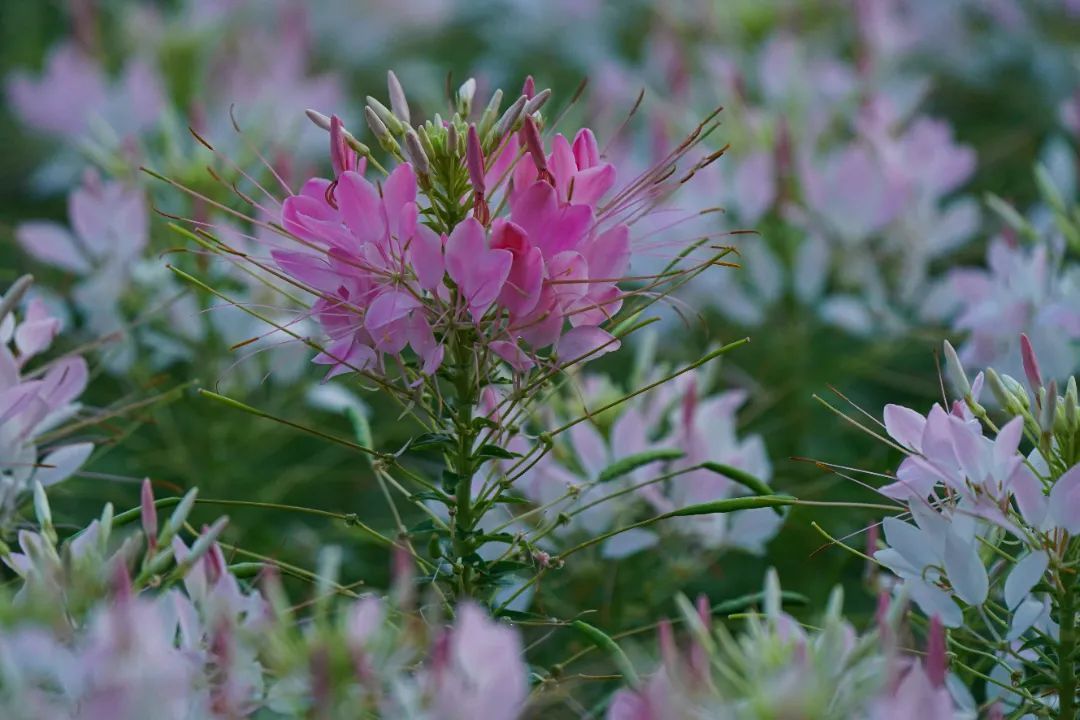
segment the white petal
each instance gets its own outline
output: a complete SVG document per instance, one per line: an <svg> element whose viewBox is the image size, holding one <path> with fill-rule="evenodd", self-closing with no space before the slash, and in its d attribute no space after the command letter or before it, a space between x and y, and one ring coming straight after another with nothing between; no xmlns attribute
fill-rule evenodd
<svg viewBox="0 0 1080 720"><path fill-rule="evenodd" d="M973 544L962 539L953 531L946 536L944 559L947 575L958 597L971 605L979 605L985 601L988 591L988 574Z"/></svg>
<svg viewBox="0 0 1080 720"><path fill-rule="evenodd" d="M1048 557L1045 551L1036 551L1028 554L1018 562L1009 575L1005 583L1004 594L1007 606L1010 610L1014 609L1027 597L1031 590L1042 577L1048 567Z"/></svg>

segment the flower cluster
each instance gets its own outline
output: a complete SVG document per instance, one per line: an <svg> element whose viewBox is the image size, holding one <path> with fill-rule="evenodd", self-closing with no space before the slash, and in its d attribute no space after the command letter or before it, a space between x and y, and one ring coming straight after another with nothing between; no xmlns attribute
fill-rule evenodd
<svg viewBox="0 0 1080 720"><path fill-rule="evenodd" d="M408 103L395 76L389 75L392 111L371 97L365 115L376 139L398 164L377 184L364 176L369 164L376 165L368 147L356 141L339 120L312 113L313 120L329 129L334 178L308 180L300 193L283 201L281 225L296 245L272 250L275 265L318 298L311 309L329 339L317 362L332 365L330 375L351 371L385 370L387 357L398 357L410 347L421 375L433 375L442 365L448 346L455 353L490 351L521 373L540 364L542 351L552 349L561 361L574 361L615 350L620 341L601 327L619 311L629 292L620 288L630 262L630 224L666 191L663 181L645 175L616 193L616 168L602 158L593 132L582 128L572 141L558 133L544 140L542 108L551 91L535 92L531 79L515 102L500 115L501 92L496 93L476 123L469 120L475 84L471 79L458 91L457 108L450 117L411 127ZM671 280L669 272L646 288Z"/></svg>
<svg viewBox="0 0 1080 720"><path fill-rule="evenodd" d="M20 576L15 593L5 589L0 604L9 618L0 633L0 710L14 720L36 718L237 718L259 716L265 711L283 715L349 716L451 720L477 717L512 720L520 715L528 690L521 643L515 631L495 623L477 606L463 603L452 626L441 630L405 613L412 610L372 596L354 600L326 615L327 599L336 591L348 593L332 579L333 567L324 567L314 623L299 627L272 566L251 566L264 577L264 594L237 577L242 565L229 566L218 539L227 519L221 518L187 545L180 536L197 497L194 490L183 498L166 521L160 523L148 480L143 486L142 531L120 540L123 521L107 507L101 518L63 543L58 542L45 492L38 484L34 501L41 530L20 533L20 553L3 548L3 561Z"/></svg>
<svg viewBox="0 0 1080 720"><path fill-rule="evenodd" d="M30 299L20 317L15 313L30 283L27 276L13 285L0 301L0 521L5 527L11 522L20 502L30 490L35 482L47 486L63 481L79 469L93 451L93 444L88 442L62 443L55 440L63 435L62 426L81 410L77 400L85 388L88 376L87 363L76 354L59 358L32 370L33 359L48 349L60 330L60 321L51 315L40 298Z"/></svg>
<svg viewBox="0 0 1080 720"><path fill-rule="evenodd" d="M762 615L750 614L744 635L735 638L723 625L712 623L712 610L703 596L695 608L683 600L683 620L689 630L689 648L678 648L670 621L663 621L658 632L662 665L651 677L634 688L621 690L614 696L606 717L610 720L687 720L718 717L746 720L786 717L885 720L916 717L939 720L974 717L974 712L961 710L961 702L970 706L970 696L954 699L947 684L945 647L940 624L931 626L926 662L900 653L895 642L902 607L896 606L881 614L879 631L859 636L841 614L842 592L835 590L820 628L807 630L781 608L782 597L775 571L768 572Z"/></svg>
<svg viewBox="0 0 1080 720"><path fill-rule="evenodd" d="M707 382L705 374L692 371L627 403L620 409L572 426L549 453L540 458L514 483L518 490L544 510L545 522L551 522L559 535L593 536L608 533L640 516L643 510L663 514L698 504L766 490L772 471L761 436L738 437L736 412L747 399L746 391L732 390L703 398L701 384ZM659 526L659 530L709 550L737 548L760 554L783 520L781 514L761 507L720 515L681 518ZM637 528L611 536L601 547L604 557L625 557L655 546L662 537L653 529ZM567 403L576 415L591 416L590 408L602 406L605 400L619 395L617 389L604 377L586 375L581 382L583 393ZM513 446L521 451L528 443L518 437Z"/></svg>
<svg viewBox="0 0 1080 720"><path fill-rule="evenodd" d="M1075 539L1080 532L1080 408L1075 377L1070 379L1062 396L1055 381L1044 382L1039 363L1026 335L1020 338L1027 385L989 369L969 384L952 345L944 347L951 376L963 397L947 409L937 404L925 416L902 406L886 406L883 422L888 435L907 456L896 472L896 481L880 489L883 494L900 502L915 524L891 516L883 521L885 547L874 552L874 559L901 579L895 586L909 594L926 615L939 618L945 625L988 646L986 656L997 658L990 672L994 678L1017 672L1032 673L1058 692L1061 706L1075 708L1075 681L1069 676L1076 639L1075 580L1070 567L1080 546ZM1034 710L1047 702L1014 683L1004 691L1008 703ZM1006 419L993 421L979 400L984 384L990 387ZM1027 646L1032 643L1050 648L1037 658ZM1020 450L1026 437L1033 447L1027 455ZM987 692L1003 694L992 685ZM985 625L985 635L974 629Z"/></svg>

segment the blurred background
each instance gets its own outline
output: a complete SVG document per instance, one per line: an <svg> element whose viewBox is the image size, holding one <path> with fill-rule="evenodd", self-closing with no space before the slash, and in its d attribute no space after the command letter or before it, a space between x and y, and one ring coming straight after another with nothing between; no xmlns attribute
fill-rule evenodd
<svg viewBox="0 0 1080 720"><path fill-rule="evenodd" d="M377 447L395 448L415 432L382 397L343 377L325 384L304 347L260 347L258 323L207 293L185 285L165 268L171 263L252 304L265 302L240 273L209 259L169 226L169 215L234 225L239 243L251 230L228 216L239 169L272 182L260 153L292 188L328 166L326 136L303 117L306 107L337 114L361 137L364 96L386 97L386 70L394 69L409 94L414 118L431 117L466 78L475 76L480 109L497 86L513 99L527 76L554 91L553 107L570 109L566 126L591 125L625 181L657 159L718 105L722 124L706 143L727 153L677 199L681 208L723 208L700 217L700 233L757 230L729 237L742 268L712 272L687 290L654 337L589 367L623 386L640 363L677 365L722 342L749 335L752 341L698 379L700 393L742 390L746 398L724 432L761 439L767 463L756 467L778 489L812 501L873 501L880 479L813 463L817 460L883 473L894 471L899 455L839 417L813 395L850 414L879 416L886 401L924 409L942 396L936 353L944 336L956 341L969 368L1017 368L1016 337L1029 332L1051 375L1080 369L1080 283L1076 248L1056 223L1048 193L1076 203L1076 137L1080 129L1080 4L1067 0L548 0L184 0L9 0L0 5L3 163L0 167L0 285L30 271L39 279L34 291L64 322L63 349L80 349L90 360L93 375L82 408L97 449L79 475L55 490L54 506L72 528L98 513L103 501L133 508L144 475L165 495L197 484L206 498L254 500L352 512L383 531L394 527L367 463L349 449L199 397L198 387L220 391L273 415L341 437L352 436L346 408L368 415ZM599 608L599 624L612 630L628 629L668 611L675 592L708 592L716 601L758 589L766 566L777 566L786 588L820 601L836 582L848 587L850 608L871 610L863 562L826 542L811 522L861 549L873 511L799 508L761 547L710 546L678 532L665 535L668 550L614 561L598 553L542 588L535 603ZM344 524L232 507L228 543L308 568L324 542L344 545L349 577L385 587L389 558ZM203 193L195 200L139 169L145 167ZM216 149L213 153L189 134L189 126Z"/></svg>

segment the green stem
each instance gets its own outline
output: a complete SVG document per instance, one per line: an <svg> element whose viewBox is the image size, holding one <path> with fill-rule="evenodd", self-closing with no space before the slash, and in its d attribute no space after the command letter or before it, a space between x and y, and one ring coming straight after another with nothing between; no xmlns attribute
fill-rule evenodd
<svg viewBox="0 0 1080 720"><path fill-rule="evenodd" d="M459 597L471 597L474 591L472 584L472 568L464 559L473 553L471 537L474 525L472 495L472 483L474 471L472 459L472 451L475 438L472 422L473 407L475 403L471 374L472 366L470 349L463 343L455 345L455 414L454 421L457 444L452 462L457 478L455 513L453 525L453 548L460 565Z"/></svg>
<svg viewBox="0 0 1080 720"><path fill-rule="evenodd" d="M1058 717L1064 720L1073 720L1076 716L1077 685L1076 662L1077 640L1076 614L1077 609L1075 605L1076 585L1074 577L1069 573L1061 577L1062 585L1059 603L1060 614L1059 620L1058 690L1060 703Z"/></svg>

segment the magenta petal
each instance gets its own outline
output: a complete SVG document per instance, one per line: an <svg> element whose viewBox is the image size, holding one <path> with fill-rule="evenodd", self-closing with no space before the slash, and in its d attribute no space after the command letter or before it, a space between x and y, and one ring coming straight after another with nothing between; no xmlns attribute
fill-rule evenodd
<svg viewBox="0 0 1080 720"><path fill-rule="evenodd" d="M400 237L404 237L400 223L407 205L415 205L417 194L417 185L416 176L411 165L407 163L402 163L393 170L382 186L382 195L388 221L388 229L391 234Z"/></svg>
<svg viewBox="0 0 1080 720"><path fill-rule="evenodd" d="M515 370L519 372L524 372L535 366L535 364L530 356L521 348L516 343L508 341L494 341L489 344L490 349L497 355L511 366Z"/></svg>
<svg viewBox="0 0 1080 720"><path fill-rule="evenodd" d="M619 279L626 273L629 264L630 253L629 229L624 225L619 225L602 232L593 240L583 244L581 251L588 264L588 272L590 279L612 281Z"/></svg>
<svg viewBox="0 0 1080 720"><path fill-rule="evenodd" d="M574 176L573 187L569 189L568 201L577 204L581 204L595 207L615 184L616 174L614 166L610 164L605 164L580 171Z"/></svg>
<svg viewBox="0 0 1080 720"><path fill-rule="evenodd" d="M346 172L339 177L335 193L342 218L355 237L359 244L375 243L383 240L386 233L385 217L381 200L375 187L360 175L354 172Z"/></svg>
<svg viewBox="0 0 1080 720"><path fill-rule="evenodd" d="M600 328L592 326L582 326L570 330L560 338L557 348L559 356L563 362L573 362L586 356L590 359L594 359L599 356L618 349L621 343L609 333Z"/></svg>
<svg viewBox="0 0 1080 720"><path fill-rule="evenodd" d="M421 306L421 302L414 296L406 292L391 290L381 294L368 306L365 316L365 328L374 335L377 331L394 322L403 319L413 310Z"/></svg>
<svg viewBox="0 0 1080 720"><path fill-rule="evenodd" d="M425 225L418 225L414 234L409 248L413 269L416 274L420 287L426 290L433 291L442 283L445 267L443 255L443 245L445 238Z"/></svg>
<svg viewBox="0 0 1080 720"><path fill-rule="evenodd" d="M311 253L277 250L271 250L271 256L280 269L295 279L317 290L328 293L334 293L343 283L341 275L333 269L327 259L323 256Z"/></svg>
<svg viewBox="0 0 1080 720"><path fill-rule="evenodd" d="M589 128L583 128L578 131L575 137L572 148L578 169L587 169L598 165L600 161L600 156L598 144L594 134Z"/></svg>

